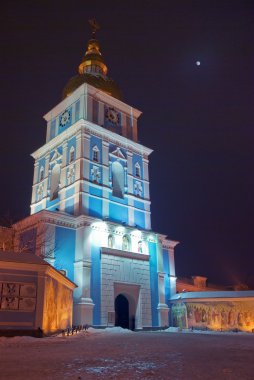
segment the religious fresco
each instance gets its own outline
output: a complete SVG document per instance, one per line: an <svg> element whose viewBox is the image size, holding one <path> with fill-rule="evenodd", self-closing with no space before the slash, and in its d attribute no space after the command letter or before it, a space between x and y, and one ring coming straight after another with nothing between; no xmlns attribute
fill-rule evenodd
<svg viewBox="0 0 254 380"><path fill-rule="evenodd" d="M172 306L172 324L174 327L187 328L187 315L186 317L187 311L186 307L184 303L177 303Z"/></svg>
<svg viewBox="0 0 254 380"><path fill-rule="evenodd" d="M72 325L72 306L73 304L72 291L62 284L58 282L54 279L48 276L46 283L46 287L45 291L46 297L44 308L43 323L43 331L53 331L65 329Z"/></svg>
<svg viewBox="0 0 254 380"><path fill-rule="evenodd" d="M2 282L0 285L0 309L1 311L5 310L10 311L10 310L21 311L34 311L36 304L36 284L32 283L22 283L6 282Z"/></svg>
<svg viewBox="0 0 254 380"><path fill-rule="evenodd" d="M202 329L207 328L213 330L235 330L248 331L252 332L254 328L254 302L248 301L232 301L216 302L210 301L212 302L194 302L186 303L187 328L198 328ZM184 329L184 315L183 317L184 309L181 303L172 306L173 325Z"/></svg>

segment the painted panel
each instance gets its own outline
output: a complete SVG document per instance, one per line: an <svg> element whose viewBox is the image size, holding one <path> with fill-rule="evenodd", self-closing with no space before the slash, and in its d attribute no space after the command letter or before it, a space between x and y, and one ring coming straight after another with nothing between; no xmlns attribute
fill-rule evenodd
<svg viewBox="0 0 254 380"><path fill-rule="evenodd" d="M127 224L128 224L128 207L111 202L109 202L109 219L113 221L121 223L123 222Z"/></svg>
<svg viewBox="0 0 254 380"><path fill-rule="evenodd" d="M73 264L75 260L75 230L73 230L57 226L55 230L55 265L56 269L61 270L67 270L67 277L73 281L74 281L74 266Z"/></svg>
<svg viewBox="0 0 254 380"><path fill-rule="evenodd" d="M68 214L74 215L74 200L73 198L71 199L66 200L65 205L65 212L70 213Z"/></svg>
<svg viewBox="0 0 254 380"><path fill-rule="evenodd" d="M89 215L92 216L101 218L102 216L102 199L96 197L90 196L89 199Z"/></svg>
<svg viewBox="0 0 254 380"><path fill-rule="evenodd" d="M127 134L127 138L131 139L132 141L133 137L133 130L132 123L133 125L132 118L128 116L126 116L126 124Z"/></svg>
<svg viewBox="0 0 254 380"><path fill-rule="evenodd" d="M58 198L51 200L47 199L46 203L46 207L48 210L55 211L58 207L59 209L59 198Z"/></svg>
<svg viewBox="0 0 254 380"><path fill-rule="evenodd" d="M89 194L94 195L100 197L102 197L102 190L97 187L93 186L89 186Z"/></svg>
<svg viewBox="0 0 254 380"><path fill-rule="evenodd" d="M91 250L91 257L92 261L91 274L91 297L95 305L93 311L93 324L96 325L100 325L101 323L101 257L100 248L92 245Z"/></svg>
<svg viewBox="0 0 254 380"><path fill-rule="evenodd" d="M78 100L75 104L75 122L79 120L80 118L80 100Z"/></svg>
<svg viewBox="0 0 254 380"><path fill-rule="evenodd" d="M134 200L134 207L142 210L145 210L145 207L144 202L140 201L138 201Z"/></svg>
<svg viewBox="0 0 254 380"><path fill-rule="evenodd" d="M71 187L70 189L70 187L66 190L65 197L66 198L68 198L74 195L75 191L75 186Z"/></svg>
<svg viewBox="0 0 254 380"><path fill-rule="evenodd" d="M56 135L56 119L52 119L54 120L51 120L50 125L50 140L54 138Z"/></svg>
<svg viewBox="0 0 254 380"><path fill-rule="evenodd" d="M92 100L92 119L93 123L98 124L99 108L99 102L97 100L93 99Z"/></svg>
<svg viewBox="0 0 254 380"><path fill-rule="evenodd" d="M134 211L134 223L139 227L145 229L145 213L141 211L135 210Z"/></svg>
<svg viewBox="0 0 254 380"><path fill-rule="evenodd" d="M158 326L158 313L157 309L159 301L158 292L158 281L157 266L156 243L150 242L147 244L149 245L150 261L150 278L151 294L151 298L152 318L152 326Z"/></svg>
<svg viewBox="0 0 254 380"><path fill-rule="evenodd" d="M109 194L109 200L111 200L118 203L123 205L127 205L128 203L128 201L126 197L122 198L117 197L111 194L113 193L111 191Z"/></svg>

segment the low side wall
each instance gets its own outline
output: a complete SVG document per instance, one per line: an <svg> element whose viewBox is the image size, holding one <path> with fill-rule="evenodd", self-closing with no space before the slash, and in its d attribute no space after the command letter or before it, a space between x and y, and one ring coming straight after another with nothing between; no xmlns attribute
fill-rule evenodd
<svg viewBox="0 0 254 380"><path fill-rule="evenodd" d="M254 331L254 298L239 297L235 298L214 298L214 297L202 299L199 298L181 299L182 297L178 295L179 299L171 301L171 325L183 328L209 329L212 330L222 330L226 331L235 330L251 332Z"/></svg>
<svg viewBox="0 0 254 380"><path fill-rule="evenodd" d="M73 297L73 291L66 286L50 276L47 276L46 281L45 298L43 318L43 332L47 333L65 329L72 326L72 319Z"/></svg>

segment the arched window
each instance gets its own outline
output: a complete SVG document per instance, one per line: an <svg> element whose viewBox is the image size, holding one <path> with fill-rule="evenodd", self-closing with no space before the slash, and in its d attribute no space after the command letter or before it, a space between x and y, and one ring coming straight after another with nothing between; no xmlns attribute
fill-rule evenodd
<svg viewBox="0 0 254 380"><path fill-rule="evenodd" d="M139 164L138 161L135 165L135 176L139 178L141 177L141 173L140 175L141 172L141 169Z"/></svg>
<svg viewBox="0 0 254 380"><path fill-rule="evenodd" d="M114 246L114 238L112 234L108 235L108 246L109 248L113 248Z"/></svg>
<svg viewBox="0 0 254 380"><path fill-rule="evenodd" d="M43 165L40 169L40 177L39 181L41 182L44 178L44 168Z"/></svg>
<svg viewBox="0 0 254 380"><path fill-rule="evenodd" d="M51 179L50 199L50 200L54 200L54 199L58 198L58 194L60 179L60 165L56 163L52 170Z"/></svg>
<svg viewBox="0 0 254 380"><path fill-rule="evenodd" d="M122 241L122 250L126 251L130 251L131 248L130 243L130 237L128 235L124 235Z"/></svg>
<svg viewBox="0 0 254 380"><path fill-rule="evenodd" d="M69 153L69 163L70 163L74 162L75 158L75 150L73 146L72 146Z"/></svg>
<svg viewBox="0 0 254 380"><path fill-rule="evenodd" d="M117 197L122 198L124 197L124 171L123 167L120 162L116 161L112 163L112 181L113 191L113 195Z"/></svg>
<svg viewBox="0 0 254 380"><path fill-rule="evenodd" d="M95 145L92 149L92 157L93 161L98 162L99 162L99 150L97 146Z"/></svg>

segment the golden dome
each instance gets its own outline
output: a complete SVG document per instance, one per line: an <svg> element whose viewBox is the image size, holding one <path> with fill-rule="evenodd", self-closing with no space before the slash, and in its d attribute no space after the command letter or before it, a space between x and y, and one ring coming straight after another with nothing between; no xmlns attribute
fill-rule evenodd
<svg viewBox="0 0 254 380"><path fill-rule="evenodd" d="M70 79L66 85L63 91L63 97L65 98L73 93L78 87L84 83L87 83L116 98L122 100L122 94L119 88L116 83L112 79L107 76L108 69L104 62L101 54L100 49L99 41L94 38L95 34L95 31L93 31L93 38L88 41L87 50L80 65L78 69L79 73L75 76Z"/></svg>

